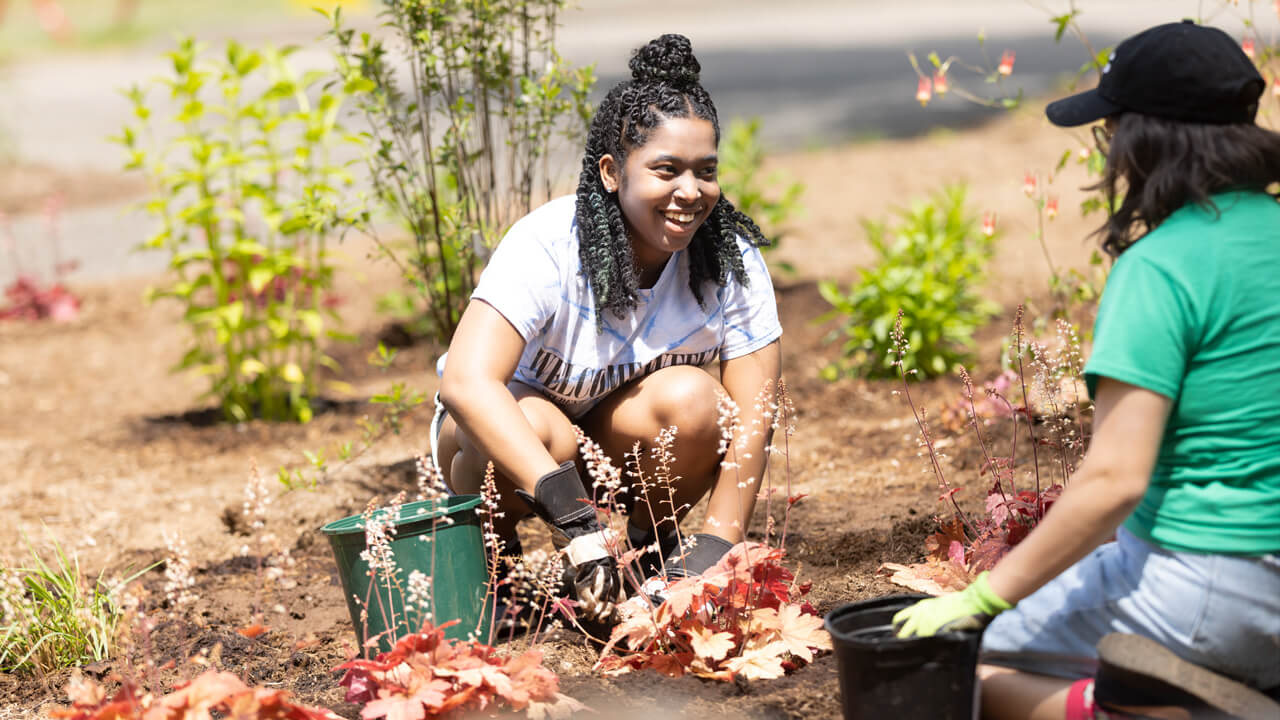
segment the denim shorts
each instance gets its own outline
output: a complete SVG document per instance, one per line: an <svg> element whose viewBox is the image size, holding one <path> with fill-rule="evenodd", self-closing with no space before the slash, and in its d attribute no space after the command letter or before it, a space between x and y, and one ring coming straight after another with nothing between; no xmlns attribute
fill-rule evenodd
<svg viewBox="0 0 1280 720"><path fill-rule="evenodd" d="M1092 677L1096 669L1096 642L1110 632L1141 634L1155 640L1187 660L1264 690L1280 686L1280 555L1250 557L1170 551L1154 546L1120 527L1115 542L1107 543L998 617L987 627L982 640L982 662L1066 678Z"/></svg>

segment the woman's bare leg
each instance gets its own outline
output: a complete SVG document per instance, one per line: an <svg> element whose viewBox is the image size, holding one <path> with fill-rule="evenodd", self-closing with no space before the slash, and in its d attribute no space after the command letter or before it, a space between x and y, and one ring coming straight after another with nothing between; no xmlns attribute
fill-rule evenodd
<svg viewBox="0 0 1280 720"><path fill-rule="evenodd" d="M646 493L633 485L632 492L639 496L629 522L638 529L669 528L708 492L717 474L720 458L718 451L719 434L717 400L721 385L700 367L674 366L659 370L622 387L607 397L580 420L583 430L600 445L618 468L624 467L624 456L632 452L637 442L640 446L640 467L646 479L654 481L658 464L650 453L660 432L674 426L677 430L671 451L675 458L669 467L670 487L650 487ZM624 483L634 480L624 475Z"/></svg>
<svg viewBox="0 0 1280 720"><path fill-rule="evenodd" d="M1018 671L1010 668L991 665L979 665L978 674L981 685L981 715L984 720L1062 720L1065 715L1067 695L1073 680Z"/></svg>
<svg viewBox="0 0 1280 720"><path fill-rule="evenodd" d="M521 383L513 382L509 386L530 425L557 462L575 459L577 454L576 439L572 423L557 406L535 390ZM449 416L442 425L438 446L440 457L438 461L444 476L445 483L455 492L463 494L480 494L484 474L489 461ZM509 538L515 535L516 524L532 510L514 493L515 485L502 474L495 474L495 483L499 494L498 511L502 516L494 519L495 531L500 537Z"/></svg>

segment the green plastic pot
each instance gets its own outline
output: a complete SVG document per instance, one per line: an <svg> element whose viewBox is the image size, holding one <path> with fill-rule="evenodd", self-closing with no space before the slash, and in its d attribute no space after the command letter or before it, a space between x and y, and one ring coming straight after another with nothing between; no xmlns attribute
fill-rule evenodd
<svg viewBox="0 0 1280 720"><path fill-rule="evenodd" d="M353 515L327 524L320 530L327 536L338 567L340 579L360 647L365 648L366 638L377 638L378 653L388 651L397 639L421 629L426 612L414 606L405 611L409 575L416 570L432 578L432 623L437 626L455 619L460 622L446 630L446 637L464 640L472 636L483 641L488 638L490 617L485 604L487 575L481 525L475 510L482 501L478 495L458 495L438 501L422 501L404 504L393 524L396 532L390 546L396 567L395 577L389 584L381 572L372 586L368 563L360 556L367 549L363 516ZM375 511L385 518L386 508Z"/></svg>

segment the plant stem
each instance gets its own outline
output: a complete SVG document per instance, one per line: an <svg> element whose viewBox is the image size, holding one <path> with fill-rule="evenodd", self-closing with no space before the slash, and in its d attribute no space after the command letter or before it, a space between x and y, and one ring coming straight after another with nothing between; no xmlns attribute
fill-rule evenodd
<svg viewBox="0 0 1280 720"><path fill-rule="evenodd" d="M951 486L940 465L933 442L926 425L911 396L902 358L903 353L899 352L897 364L904 389L904 393L928 451L931 467L952 506L966 528L977 538L979 533L955 500ZM901 311L899 311L899 327L901 323Z"/></svg>
<svg viewBox="0 0 1280 720"><path fill-rule="evenodd" d="M1023 394L1023 408L1027 418L1027 423L1032 449L1034 471L1036 482L1037 516L1043 516L1043 500L1041 496L1041 481L1038 463L1037 439L1035 434L1030 405L1030 397L1027 391L1022 357L1023 351L1022 339L1024 306L1019 305L1015 317L1015 351L1017 359L1019 378Z"/></svg>

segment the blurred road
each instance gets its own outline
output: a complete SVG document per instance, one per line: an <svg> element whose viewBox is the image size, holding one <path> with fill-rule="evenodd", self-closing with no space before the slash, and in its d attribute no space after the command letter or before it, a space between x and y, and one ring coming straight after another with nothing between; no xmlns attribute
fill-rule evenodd
<svg viewBox="0 0 1280 720"><path fill-rule="evenodd" d="M695 3L684 0L583 0L581 9L565 14L558 41L562 54L574 64L597 63L600 94L625 75L629 51L664 31L688 34L703 66L703 81L717 102L722 118L761 116L766 142L779 149L921 134L935 127L960 127L979 123L996 113L953 97L939 98L923 111L914 99L915 81L905 53L956 55L971 63L983 62L976 35L983 29L992 65L1006 48L1018 53L1011 84L1033 98L1056 92L1089 57L1078 41L1068 37L1055 45L1046 4L1060 13L1067 3L1014 0L916 0L890 3L879 0L706 0ZM133 50L47 57L0 68L0 121L21 163L51 167L68 174L88 169L115 174L122 158L119 149L105 140L129 120L129 109L118 89L163 73L166 38ZM73 208L63 216L64 256L79 258L82 266L73 279L98 280L162 268L163 255L127 252L149 229L144 219L117 206ZM1087 0L1081 25L1098 48L1148 25L1196 13L1198 2L1159 0ZM301 16L295 21L272 27L213 26L201 34L214 44L230 36L247 43L310 43L295 58L300 65L321 67L329 60L324 44L315 40L324 30L322 18ZM17 238L43 237L36 207L13 219ZM1263 33L1276 33L1277 20L1268 2L1258 24ZM10 258L0 253L0 285L7 284L14 272ZM1234 34L1241 30L1240 18L1223 15L1212 20Z"/></svg>

